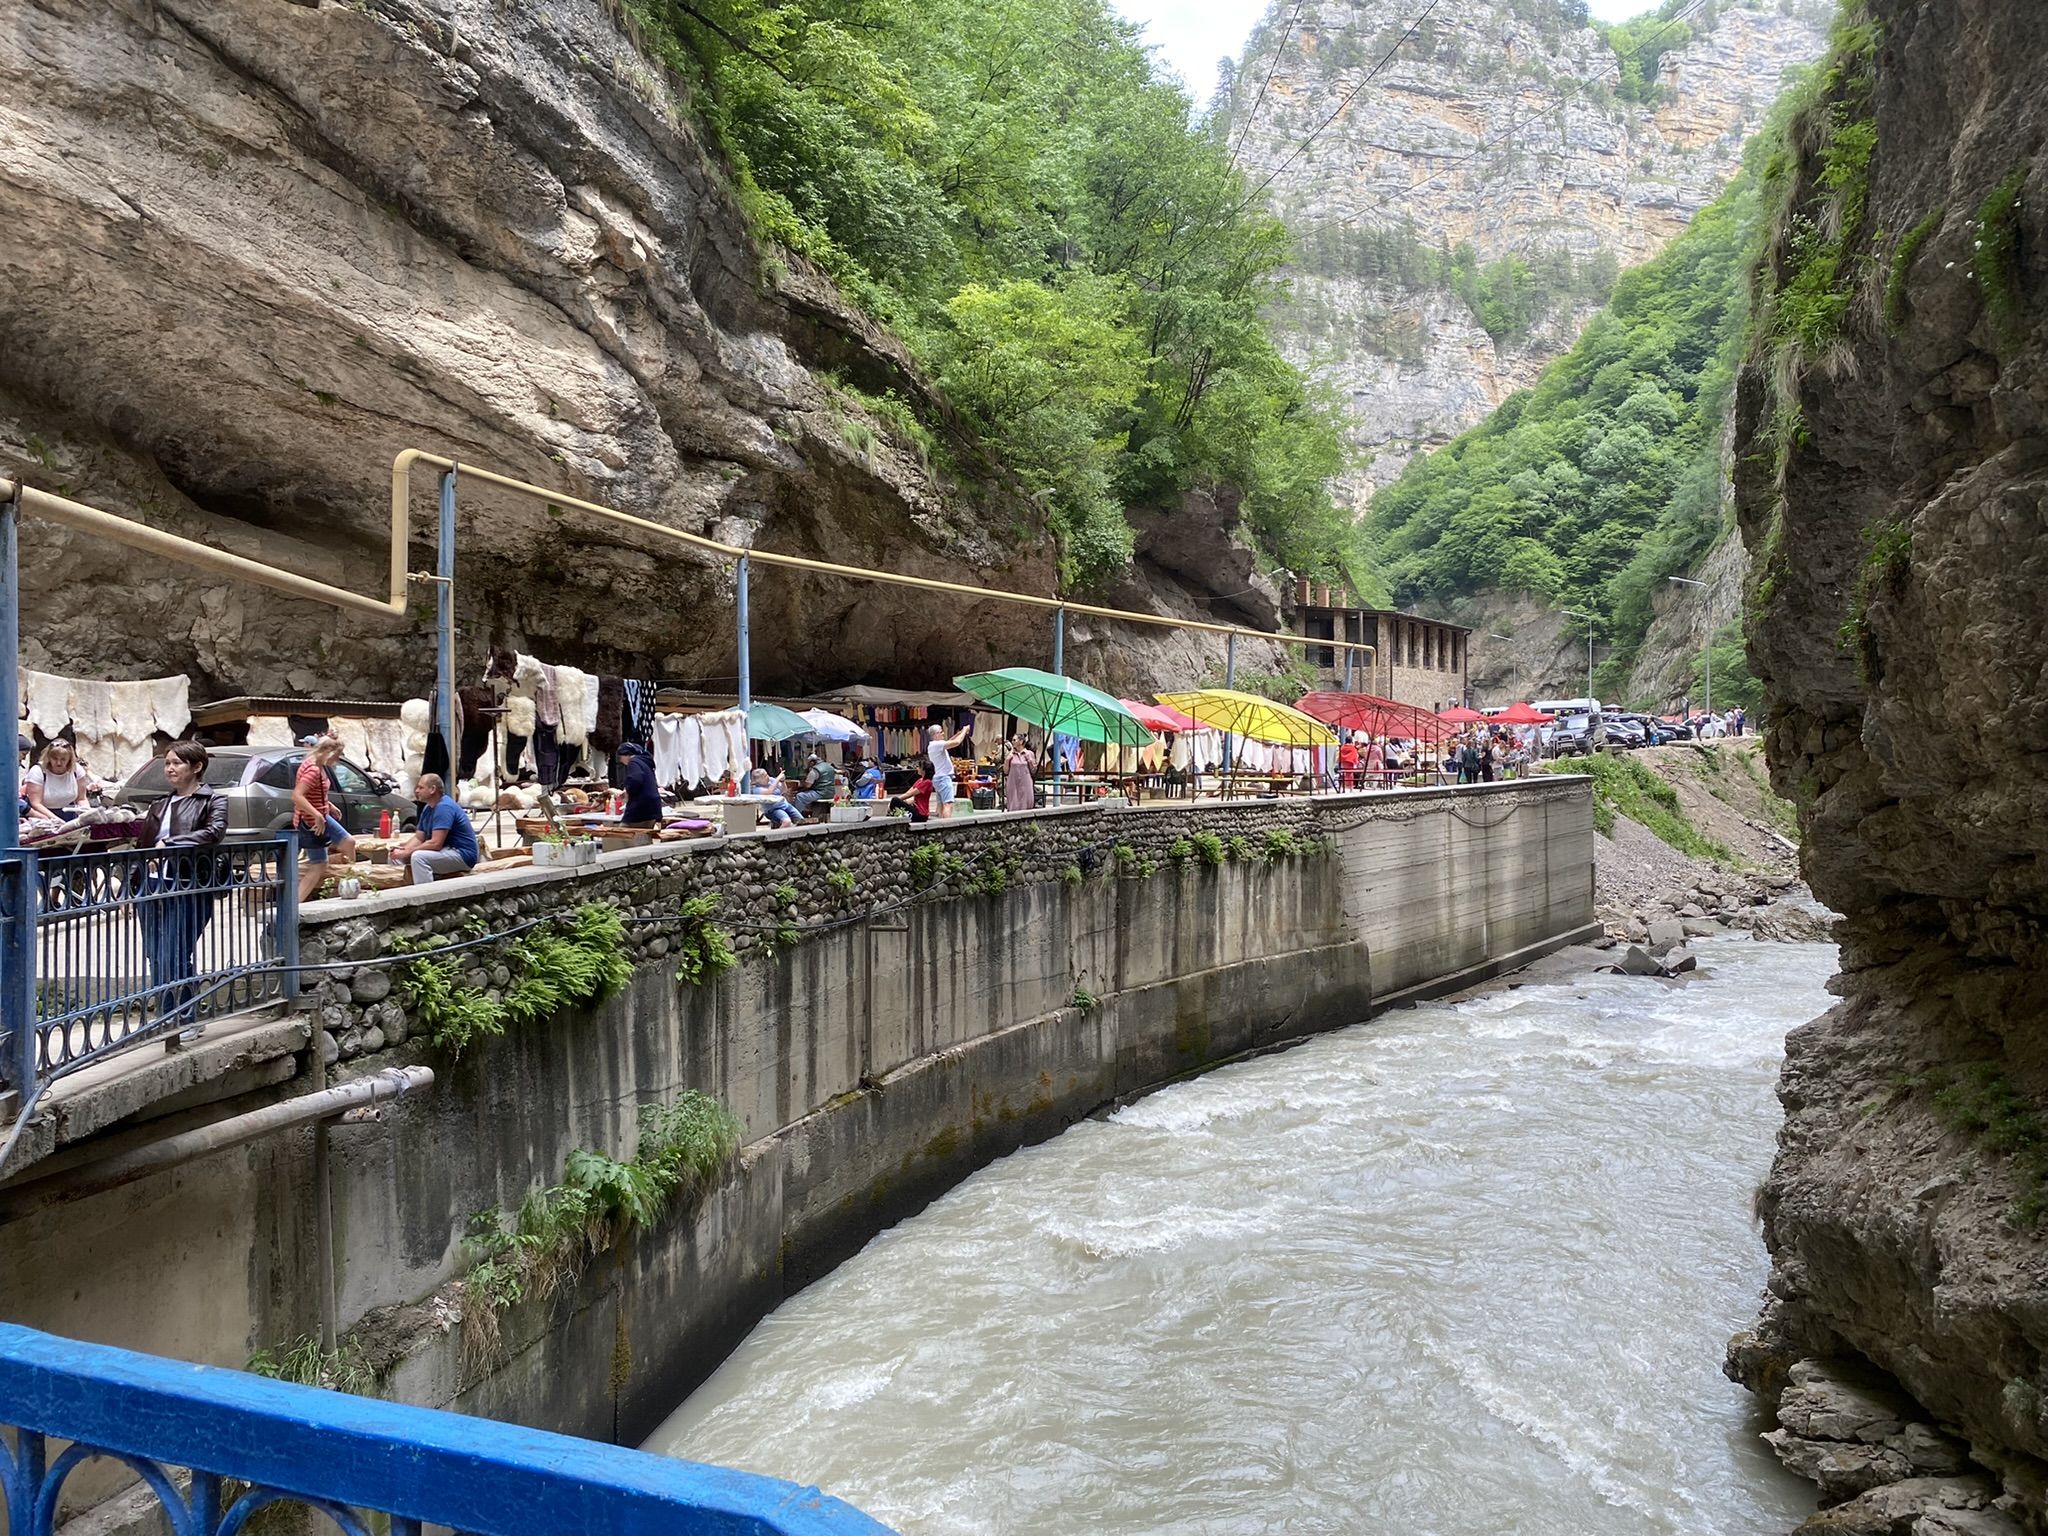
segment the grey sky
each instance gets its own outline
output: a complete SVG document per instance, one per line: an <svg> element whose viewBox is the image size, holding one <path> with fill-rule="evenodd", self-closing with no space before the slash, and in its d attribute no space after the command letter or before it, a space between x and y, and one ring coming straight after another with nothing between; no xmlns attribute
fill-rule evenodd
<svg viewBox="0 0 2048 1536"><path fill-rule="evenodd" d="M1267 7L1267 0L1111 0L1120 14L1144 27L1147 41L1156 46L1161 61L1184 81L1199 102L1205 101L1214 87L1219 59L1238 56L1251 30ZM1652 8L1656 0L1588 0L1594 16L1611 21L1624 20Z"/></svg>

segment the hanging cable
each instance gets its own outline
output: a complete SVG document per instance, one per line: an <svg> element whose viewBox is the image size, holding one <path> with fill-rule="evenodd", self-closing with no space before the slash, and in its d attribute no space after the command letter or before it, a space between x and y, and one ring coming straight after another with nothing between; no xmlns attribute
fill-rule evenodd
<svg viewBox="0 0 2048 1536"><path fill-rule="evenodd" d="M1346 111L1353 100L1374 80L1400 49L1441 4L1441 0L1432 0L1429 5L1385 53L1373 67L1340 101L1336 108L1291 151L1244 200L1245 206L1254 200L1328 129Z"/></svg>
<svg viewBox="0 0 2048 1536"><path fill-rule="evenodd" d="M1285 51L1286 44L1307 0L1297 0L1275 46L1271 62L1255 99L1233 144L1226 169L1226 174L1234 168L1246 138L1258 114Z"/></svg>

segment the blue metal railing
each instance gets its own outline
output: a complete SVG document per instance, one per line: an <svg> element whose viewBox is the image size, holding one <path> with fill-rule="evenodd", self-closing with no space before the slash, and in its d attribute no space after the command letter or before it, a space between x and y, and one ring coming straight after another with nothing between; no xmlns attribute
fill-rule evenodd
<svg viewBox="0 0 2048 1536"><path fill-rule="evenodd" d="M44 855L17 851L0 854L0 939L10 959L6 995L0 997L0 1085L28 1089L133 1044L161 1038L189 1025L296 995L297 892L294 842L284 839L203 847ZM11 982L24 962L27 968L25 996Z"/></svg>
<svg viewBox="0 0 2048 1536"><path fill-rule="evenodd" d="M52 1536L67 1476L85 1460L103 1456L123 1463L147 1484L165 1509L172 1536L235 1536L254 1513L272 1504L296 1504L327 1514L345 1536L365 1536L388 1523L389 1536L417 1536L428 1523L479 1536L531 1536L537 1532L586 1533L590 1536L890 1536L886 1527L814 1488L466 1416L379 1401L52 1336L0 1323L0 1424L16 1431L12 1448L0 1439L0 1480L11 1536ZM71 1443L51 1457L49 1441ZM184 1488L174 1468L191 1472ZM224 1479L237 1484L228 1503Z"/></svg>

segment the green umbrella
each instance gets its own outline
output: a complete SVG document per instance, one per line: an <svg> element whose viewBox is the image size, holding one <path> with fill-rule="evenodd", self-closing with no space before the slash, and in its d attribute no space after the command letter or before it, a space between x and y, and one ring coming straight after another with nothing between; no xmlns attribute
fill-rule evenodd
<svg viewBox="0 0 2048 1536"><path fill-rule="evenodd" d="M988 705L1055 733L1064 733L1081 739L1133 746L1150 744L1155 733L1114 697L1069 678L1034 668L1014 667L954 678L954 685Z"/></svg>
<svg viewBox="0 0 2048 1536"><path fill-rule="evenodd" d="M817 734L817 727L790 709L768 703L755 703L748 708L746 734L751 739L769 742L777 742Z"/></svg>

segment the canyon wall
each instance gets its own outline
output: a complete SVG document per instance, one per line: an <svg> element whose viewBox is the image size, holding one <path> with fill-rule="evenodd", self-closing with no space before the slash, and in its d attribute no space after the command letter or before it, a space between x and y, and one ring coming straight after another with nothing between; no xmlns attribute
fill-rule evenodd
<svg viewBox="0 0 2048 1536"><path fill-rule="evenodd" d="M1759 1201L1774 1265L1760 1326L1732 1347L1730 1368L1781 1409L1787 1456L1838 1500L1900 1471L1811 1413L1818 1373L1882 1371L1993 1475L2007 1511L2038 1529L2048 1512L2048 1252L2042 1221L2048 1194L2048 724L2048 343L2048 106L2037 64L2048 51L2048 8L1999 0L1872 0L1854 10L1821 92L1793 124L1782 217L1760 279L1757 339L1737 391L1736 505L1751 557L1749 651L1765 687L1774 784L1801 807L1804 869L1816 895L1842 914L1839 1006L1789 1038L1780 1151ZM1879 1487L1836 1513L1829 1529L1892 1530Z"/></svg>
<svg viewBox="0 0 2048 1536"><path fill-rule="evenodd" d="M1603 300L1614 273L1654 256L1724 185L1790 69L1820 53L1829 5L1809 0L1717 4L1694 16L1689 42L1665 54L1653 101L1619 99L1615 52L1561 0L1461 0L1421 20L1399 0L1281 0L1268 11L1232 81L1227 125L1256 184L1289 226L1299 251L1292 298L1279 317L1287 353L1343 393L1355 447L1372 456L1346 487L1356 508L1412 458L1474 425L1567 349ZM1539 269L1543 294L1515 301L1520 315L1482 314L1456 292L1445 265L1461 244L1483 265L1512 255Z"/></svg>
<svg viewBox="0 0 2048 1536"><path fill-rule="evenodd" d="M646 60L606 0L8 0L0 6L0 474L367 592L382 593L390 460L409 445L474 463L731 542L1035 593L1054 590L1052 544L1039 511L921 381L907 353L801 261L759 250L673 82ZM100 677L192 672L196 697L243 692L407 696L431 682L431 638L424 622L387 624L208 579L32 521L23 528L24 661L41 669ZM731 572L472 485L462 490L457 589L464 673L492 640L590 668L730 688L735 671ZM1044 662L1050 626L1028 609L760 572L751 597L757 686L794 691L867 678L914 686L999 662ZM1128 681L1185 680L1218 648L1156 630L1105 637ZM1216 609L1198 580L1141 566L1126 597L1206 619ZM946 450L938 470L848 391L905 400ZM414 569L432 569L431 485L414 506Z"/></svg>

